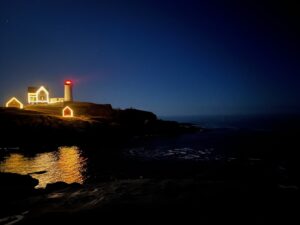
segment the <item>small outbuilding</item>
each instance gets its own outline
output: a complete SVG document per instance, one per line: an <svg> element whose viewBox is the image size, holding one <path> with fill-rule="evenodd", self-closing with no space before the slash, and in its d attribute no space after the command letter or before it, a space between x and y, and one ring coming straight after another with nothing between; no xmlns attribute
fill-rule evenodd
<svg viewBox="0 0 300 225"><path fill-rule="evenodd" d="M16 108L23 109L24 106L23 105L17 98L13 97L6 103L6 107L12 108Z"/></svg>
<svg viewBox="0 0 300 225"><path fill-rule="evenodd" d="M62 116L65 117L74 117L74 114L73 109L72 109L68 106L67 106L63 108L62 112Z"/></svg>

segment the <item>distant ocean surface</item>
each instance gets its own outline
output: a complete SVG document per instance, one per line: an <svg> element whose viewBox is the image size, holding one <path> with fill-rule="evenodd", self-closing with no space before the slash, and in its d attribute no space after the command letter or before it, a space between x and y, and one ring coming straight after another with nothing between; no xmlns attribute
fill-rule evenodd
<svg viewBox="0 0 300 225"><path fill-rule="evenodd" d="M223 128L234 129L244 129L259 130L272 131L279 130L283 128L289 129L293 129L299 127L300 123L300 114L260 114L256 115L213 115L204 116L206 115L190 116L161 116L159 119L176 121L184 123L190 123L204 128L215 129Z"/></svg>
<svg viewBox="0 0 300 225"><path fill-rule="evenodd" d="M182 160L205 161L213 161L218 160L224 162L243 157L251 159L260 159L268 154L277 154L282 151L282 156L285 154L294 153L293 149L299 147L298 138L300 123L300 115L241 115L235 116L188 116L166 117L160 117L160 119L176 121L184 123L190 123L208 130L189 134L185 134L175 137L159 138L137 144L137 147L130 149L130 154L140 159L159 160Z"/></svg>

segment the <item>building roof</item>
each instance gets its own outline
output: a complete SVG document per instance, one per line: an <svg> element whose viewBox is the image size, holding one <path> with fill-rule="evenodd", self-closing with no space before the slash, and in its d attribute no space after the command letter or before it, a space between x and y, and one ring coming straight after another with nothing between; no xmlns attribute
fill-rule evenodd
<svg viewBox="0 0 300 225"><path fill-rule="evenodd" d="M22 109L23 109L23 105L16 97L12 97L6 104L6 107L10 107L10 105L11 103L15 105L16 103L19 104L19 108Z"/></svg>
<svg viewBox="0 0 300 225"><path fill-rule="evenodd" d="M28 93L34 93L39 89L37 87L28 87Z"/></svg>
<svg viewBox="0 0 300 225"><path fill-rule="evenodd" d="M48 93L48 89L43 86L39 87L40 88L36 87L28 87L28 93L36 93L39 89L44 88Z"/></svg>

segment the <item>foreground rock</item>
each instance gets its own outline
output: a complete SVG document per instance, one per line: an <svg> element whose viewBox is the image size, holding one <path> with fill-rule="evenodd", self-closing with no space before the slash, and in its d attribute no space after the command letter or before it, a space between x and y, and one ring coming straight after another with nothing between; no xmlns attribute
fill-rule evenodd
<svg viewBox="0 0 300 225"><path fill-rule="evenodd" d="M95 180L84 185L59 183L47 185L46 189L38 190L24 198L18 198L8 204L12 210L0 219L12 218L20 224L124 224L212 224L289 224L299 222L297 204L300 199L298 186L294 184L292 188L284 185L280 185L269 170L259 163L257 165L234 162L229 164L209 165L205 167L189 163L185 165L181 164L165 164L160 167L155 163L144 167L130 163L134 171L125 170L127 179L121 174L111 173L112 177L108 179ZM152 174L146 173L148 169L152 170ZM123 173L124 168L120 165ZM7 204L3 205L7 208Z"/></svg>
<svg viewBox="0 0 300 225"><path fill-rule="evenodd" d="M0 212L0 216L3 217L20 211L23 206L21 206L28 197L33 196L37 193L34 187L38 184L38 180L33 178L28 175L22 175L10 173L0 173L0 205L1 203Z"/></svg>
<svg viewBox="0 0 300 225"><path fill-rule="evenodd" d="M103 182L78 188L63 186L54 191L46 191L40 195L27 200L26 208L20 210L20 214L14 215L15 218L23 217L19 224L53 224L57 223L64 224L154 224L193 224L197 223L204 224L218 224L222 223L237 224L267 224L277 222L288 224L298 217L296 211L291 204L297 202L299 198L294 198L284 191L276 189L256 189L252 185L232 180L203 180L191 178L183 179L131 179Z"/></svg>
<svg viewBox="0 0 300 225"><path fill-rule="evenodd" d="M33 192L34 188L38 183L38 180L35 179L28 175L22 175L10 173L0 173L0 183L1 181L0 190L0 195L1 199L15 199L19 198L23 196L27 196L29 194Z"/></svg>

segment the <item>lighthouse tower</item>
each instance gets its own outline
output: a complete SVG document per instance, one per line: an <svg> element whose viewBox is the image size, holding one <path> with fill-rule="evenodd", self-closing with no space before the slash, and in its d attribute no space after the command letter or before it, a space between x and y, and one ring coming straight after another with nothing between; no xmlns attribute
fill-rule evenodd
<svg viewBox="0 0 300 225"><path fill-rule="evenodd" d="M71 80L66 80L64 86L64 101L67 102L72 102L73 100L72 87L73 85Z"/></svg>

